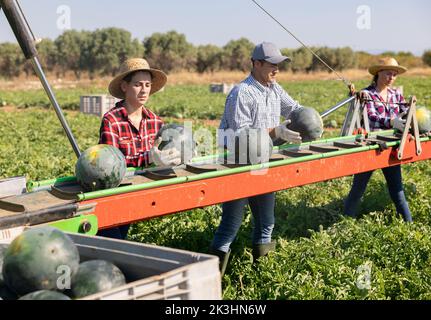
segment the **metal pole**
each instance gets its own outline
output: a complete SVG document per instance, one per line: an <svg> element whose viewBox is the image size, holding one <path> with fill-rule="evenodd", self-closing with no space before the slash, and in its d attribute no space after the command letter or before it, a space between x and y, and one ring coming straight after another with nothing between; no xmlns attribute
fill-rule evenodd
<svg viewBox="0 0 431 320"><path fill-rule="evenodd" d="M48 82L46 78L37 56L35 56L30 59L34 69L42 84L53 106L59 120L68 138L77 157L79 158L81 154L80 150L76 141L66 120L62 111Z"/></svg>
<svg viewBox="0 0 431 320"><path fill-rule="evenodd" d="M356 99L355 101L351 101L348 109L346 113L344 121L342 127L341 132L341 136L346 136L349 134L351 125L354 120L355 108L357 104L357 103Z"/></svg>
<svg viewBox="0 0 431 320"><path fill-rule="evenodd" d="M350 102L355 99L355 96L352 96L344 100L336 105L325 111L320 114L321 117L323 118L327 116L340 108L346 104Z"/></svg>

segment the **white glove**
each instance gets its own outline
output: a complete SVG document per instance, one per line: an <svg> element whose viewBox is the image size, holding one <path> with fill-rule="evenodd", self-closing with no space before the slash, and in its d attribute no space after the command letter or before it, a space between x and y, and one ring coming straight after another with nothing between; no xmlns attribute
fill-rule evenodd
<svg viewBox="0 0 431 320"><path fill-rule="evenodd" d="M299 133L295 131L293 131L287 128L287 125L291 123L291 119L289 119L285 121L280 125L274 128L275 139L279 139L277 138L293 143L298 144L302 142L302 139Z"/></svg>
<svg viewBox="0 0 431 320"><path fill-rule="evenodd" d="M149 150L149 162L154 163L157 167L176 166L181 164L181 153L174 148L172 148L161 150L157 149L163 140L160 136L155 142L153 147Z"/></svg>
<svg viewBox="0 0 431 320"><path fill-rule="evenodd" d="M404 112L400 114L399 113L398 117L392 118L390 122L392 127L395 129L396 129L401 132L403 132L405 128L406 120L402 118L408 113L406 112Z"/></svg>

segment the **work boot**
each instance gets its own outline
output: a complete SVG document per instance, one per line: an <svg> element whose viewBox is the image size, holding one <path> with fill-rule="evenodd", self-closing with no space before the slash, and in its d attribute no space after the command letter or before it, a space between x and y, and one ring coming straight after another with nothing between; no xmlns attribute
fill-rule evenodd
<svg viewBox="0 0 431 320"><path fill-rule="evenodd" d="M274 251L276 246L276 241L271 241L273 242L262 244L257 244L253 245L252 252L253 257L253 261L256 262L259 258L267 255L270 251Z"/></svg>
<svg viewBox="0 0 431 320"><path fill-rule="evenodd" d="M219 268L221 275L222 278L224 274L225 273L229 258L231 251L231 249L230 248L228 252L224 252L216 249L210 248L209 253L210 254L215 255L219 257Z"/></svg>

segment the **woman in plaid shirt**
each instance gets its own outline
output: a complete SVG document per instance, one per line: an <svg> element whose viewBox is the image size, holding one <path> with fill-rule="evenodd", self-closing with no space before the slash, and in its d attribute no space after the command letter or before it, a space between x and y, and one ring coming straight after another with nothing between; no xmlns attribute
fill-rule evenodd
<svg viewBox="0 0 431 320"><path fill-rule="evenodd" d="M403 117L408 112L408 106L402 94L397 90L391 88L398 74L408 71L405 67L399 66L395 59L387 57L381 60L378 65L373 66L369 68L369 72L374 76L372 84L363 90L365 94L364 110L367 110L371 130L389 129L393 128L403 132L405 124ZM404 221L411 222L412 219L408 204L404 193L400 165L382 168L387 184L389 193L396 207L397 212L402 215ZM344 214L349 216L356 217L359 203L365 191L373 171L369 171L354 176L352 188L348 196L345 201Z"/></svg>
<svg viewBox="0 0 431 320"><path fill-rule="evenodd" d="M151 95L163 88L167 81L167 76L162 71L151 68L145 59L134 58L125 61L120 67L120 73L109 83L109 91L111 95L121 100L115 104L117 105L104 115L101 126L99 144L110 144L120 149L124 155L128 167L146 167L153 164L157 166L171 166L178 165L181 161L181 153L175 149L158 150L158 146L162 142L161 138L155 141L156 135L163 125L163 121L144 105ZM120 227L102 230L97 234L106 237L125 239L130 225Z"/></svg>

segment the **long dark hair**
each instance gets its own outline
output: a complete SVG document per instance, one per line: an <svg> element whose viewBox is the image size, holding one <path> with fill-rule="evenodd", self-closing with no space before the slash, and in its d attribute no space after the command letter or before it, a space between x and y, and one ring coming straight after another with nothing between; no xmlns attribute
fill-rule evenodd
<svg viewBox="0 0 431 320"><path fill-rule="evenodd" d="M373 77L371 84L372 86L376 87L377 85L378 78L378 74L375 74Z"/></svg>

